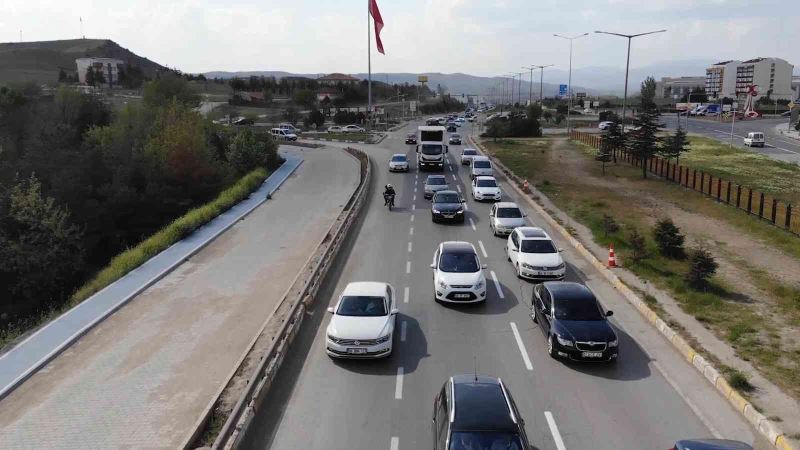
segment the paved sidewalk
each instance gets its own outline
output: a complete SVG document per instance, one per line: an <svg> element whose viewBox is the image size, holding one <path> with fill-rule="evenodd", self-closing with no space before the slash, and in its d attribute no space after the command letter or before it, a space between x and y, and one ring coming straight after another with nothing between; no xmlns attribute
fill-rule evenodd
<svg viewBox="0 0 800 450"><path fill-rule="evenodd" d="M346 153L330 148L288 150L304 159L303 164L267 202L97 326L0 402L0 449L41 448L176 448L188 434L198 417L224 383L243 352L356 187L359 179L357 162Z"/></svg>

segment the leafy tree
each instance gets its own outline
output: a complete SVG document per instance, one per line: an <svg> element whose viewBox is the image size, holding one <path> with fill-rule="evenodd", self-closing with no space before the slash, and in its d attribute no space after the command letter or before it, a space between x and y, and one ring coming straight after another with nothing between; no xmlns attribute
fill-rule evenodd
<svg viewBox="0 0 800 450"><path fill-rule="evenodd" d="M274 140L259 141L251 128L247 127L238 131L228 148L227 155L227 159L238 175L243 175L258 167L267 167L268 163L268 154L270 150L274 153L276 145Z"/></svg>
<svg viewBox="0 0 800 450"><path fill-rule="evenodd" d="M563 102L560 102L556 107L556 111L557 113L562 115L566 115L568 111L568 104Z"/></svg>
<svg viewBox="0 0 800 450"><path fill-rule="evenodd" d="M304 122L307 127L313 124L318 128L322 127L324 125L325 119L324 115L317 109L313 109L306 118Z"/></svg>
<svg viewBox="0 0 800 450"><path fill-rule="evenodd" d="M299 113L295 107L290 104L283 112L282 116L284 120L294 125L299 121L300 117Z"/></svg>
<svg viewBox="0 0 800 450"><path fill-rule="evenodd" d="M560 124L564 119L565 121L565 115L561 113L558 113L555 117L554 121L556 124Z"/></svg>
<svg viewBox="0 0 800 450"><path fill-rule="evenodd" d="M683 95L681 99L682 102L695 102L704 103L708 102L708 97L706 93L704 88L700 87L694 87L691 92Z"/></svg>
<svg viewBox="0 0 800 450"><path fill-rule="evenodd" d="M263 90L264 102L265 106L269 106L271 105L273 101L273 96L274 98L272 91L266 88Z"/></svg>
<svg viewBox="0 0 800 450"><path fill-rule="evenodd" d="M621 123L620 118L614 111L601 111L599 114L599 121L603 122L604 121L608 121L616 123Z"/></svg>
<svg viewBox="0 0 800 450"><path fill-rule="evenodd" d="M155 80L146 83L144 89L143 98L146 105L153 107L159 107L168 105L175 101L181 104L193 107L198 105L200 100L199 96L194 92L188 82L181 77L171 74L166 74Z"/></svg>
<svg viewBox="0 0 800 450"><path fill-rule="evenodd" d="M85 77L85 81L86 85L93 86L95 86L95 72L92 66L88 66L86 72Z"/></svg>
<svg viewBox="0 0 800 450"><path fill-rule="evenodd" d="M613 162L616 163L616 153L612 150L623 149L626 145L626 135L622 131L622 127L619 122L612 122L607 129L603 136L607 141L611 150Z"/></svg>
<svg viewBox="0 0 800 450"><path fill-rule="evenodd" d="M293 96L293 101L299 106L303 108L311 109L315 107L317 102L315 93L308 89L303 89L295 92Z"/></svg>
<svg viewBox="0 0 800 450"><path fill-rule="evenodd" d="M627 134L627 145L630 152L637 158L641 165L643 178L647 178L647 161L660 150L660 143L661 139L658 134L663 126L658 120L659 114L654 103L655 93L655 81L652 77L648 77L641 85L641 109L633 121L634 125L634 129Z"/></svg>
<svg viewBox="0 0 800 450"><path fill-rule="evenodd" d="M105 77L105 73L104 70L99 70L94 73L94 80L96 85L101 85L106 83L107 81Z"/></svg>
<svg viewBox="0 0 800 450"><path fill-rule="evenodd" d="M661 254L671 258L682 258L685 254L683 246L685 238L684 235L680 234L680 229L668 218L658 220L653 229L653 236Z"/></svg>
<svg viewBox="0 0 800 450"><path fill-rule="evenodd" d="M690 267L685 277L688 284L694 288L699 289L707 287L708 279L717 271L718 264L712 254L704 248L700 247L692 250L689 255Z"/></svg>
<svg viewBox="0 0 800 450"><path fill-rule="evenodd" d="M60 82L64 82L68 81L68 77L64 69L59 69L58 80Z"/></svg>
<svg viewBox="0 0 800 450"><path fill-rule="evenodd" d="M601 223L601 227L604 233L604 236L607 237L611 234L617 233L620 229L618 224L612 216L605 214L603 214Z"/></svg>
<svg viewBox="0 0 800 450"><path fill-rule="evenodd" d="M659 152L664 158L674 158L677 164L679 162L679 158L681 154L689 150L688 147L688 142L687 133L678 124L678 127L673 135L667 136L664 141L664 144Z"/></svg>
<svg viewBox="0 0 800 450"><path fill-rule="evenodd" d="M595 159L601 162L602 171L602 175L605 176L605 170L606 164L612 160L613 148L612 144L609 139L608 132L605 132L601 137L600 145Z"/></svg>
<svg viewBox="0 0 800 450"><path fill-rule="evenodd" d="M641 98L641 108L644 110L655 109L656 107L655 101L656 91L656 81L652 76L648 76L641 84L640 94Z"/></svg>
<svg viewBox="0 0 800 450"><path fill-rule="evenodd" d="M630 231L628 242L631 248L631 259L634 263L638 263L647 257L646 242L644 236L641 235L638 230L634 228Z"/></svg>
<svg viewBox="0 0 800 450"><path fill-rule="evenodd" d="M545 110L542 114L543 119L548 123L552 120L553 116L552 112L549 110Z"/></svg>

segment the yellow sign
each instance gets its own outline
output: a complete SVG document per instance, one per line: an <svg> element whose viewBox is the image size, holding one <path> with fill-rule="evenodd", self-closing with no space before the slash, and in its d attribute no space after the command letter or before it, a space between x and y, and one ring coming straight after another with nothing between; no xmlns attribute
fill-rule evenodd
<svg viewBox="0 0 800 450"><path fill-rule="evenodd" d="M798 105L791 101L788 104L788 108L791 110L792 109L796 106Z"/></svg>
<svg viewBox="0 0 800 450"><path fill-rule="evenodd" d="M428 81L428 76L424 75L419 75L418 78L418 82L421 83L427 83Z"/></svg>

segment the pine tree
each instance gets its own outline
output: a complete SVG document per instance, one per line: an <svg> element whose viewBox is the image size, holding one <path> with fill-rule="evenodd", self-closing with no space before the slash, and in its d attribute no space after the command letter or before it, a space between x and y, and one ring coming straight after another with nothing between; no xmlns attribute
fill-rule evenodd
<svg viewBox="0 0 800 450"><path fill-rule="evenodd" d="M93 69L90 65L87 69L86 73L85 80L86 85L93 86L95 86L95 73Z"/></svg>
<svg viewBox="0 0 800 450"><path fill-rule="evenodd" d="M634 120L634 129L628 133L627 146L630 152L637 158L641 165L643 178L647 178L647 166L648 160L660 150L660 143L661 139L658 134L663 125L658 122L659 114L654 102L655 94L655 81L652 77L648 77L641 85L641 110Z"/></svg>
<svg viewBox="0 0 800 450"><path fill-rule="evenodd" d="M611 143L608 138L608 133L604 133L601 137L601 140L597 155L595 159L601 162L602 171L602 175L605 176L605 171L606 163L611 161L612 159L613 148Z"/></svg>
<svg viewBox="0 0 800 450"><path fill-rule="evenodd" d="M683 246L685 238L684 235L680 234L680 229L668 217L658 221L653 229L653 236L659 248L660 253L665 256L672 258L681 258L685 255Z"/></svg>
<svg viewBox="0 0 800 450"><path fill-rule="evenodd" d="M659 152L664 158L675 158L676 164L679 163L679 158L681 154L688 151L688 141L687 134L679 125L674 134L665 138L663 147Z"/></svg>

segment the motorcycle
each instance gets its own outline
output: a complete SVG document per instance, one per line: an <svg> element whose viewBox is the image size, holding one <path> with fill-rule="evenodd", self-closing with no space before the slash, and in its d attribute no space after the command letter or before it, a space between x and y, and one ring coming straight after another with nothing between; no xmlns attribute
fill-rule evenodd
<svg viewBox="0 0 800 450"><path fill-rule="evenodd" d="M389 207L390 212L394 206L394 204L395 194L384 194L385 205Z"/></svg>

